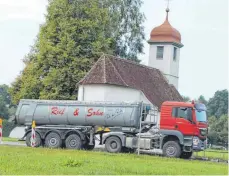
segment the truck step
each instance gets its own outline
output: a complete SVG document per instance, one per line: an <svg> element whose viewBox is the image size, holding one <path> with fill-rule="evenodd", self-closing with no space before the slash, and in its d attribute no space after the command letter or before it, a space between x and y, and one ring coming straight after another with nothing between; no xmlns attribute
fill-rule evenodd
<svg viewBox="0 0 229 176"><path fill-rule="evenodd" d="M160 154L161 155L162 154L162 150L160 149L154 149L148 150L140 149L140 151L139 149L140 153L154 154Z"/></svg>
<svg viewBox="0 0 229 176"><path fill-rule="evenodd" d="M146 121L142 121L141 124L145 125L143 124L152 125L156 125L158 123L154 122Z"/></svg>

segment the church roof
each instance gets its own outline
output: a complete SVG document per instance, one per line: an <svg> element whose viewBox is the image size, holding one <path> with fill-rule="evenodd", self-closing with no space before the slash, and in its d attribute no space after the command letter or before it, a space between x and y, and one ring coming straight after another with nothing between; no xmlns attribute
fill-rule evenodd
<svg viewBox="0 0 229 176"><path fill-rule="evenodd" d="M158 107L165 101L183 101L183 99L179 93L174 86L169 84L162 73L157 69L142 65L129 60L123 59L108 55L102 55L98 61L94 65L91 69L79 83L80 85L93 84L105 84L116 85L133 88L139 90L141 90L150 102Z"/></svg>
<svg viewBox="0 0 229 176"><path fill-rule="evenodd" d="M167 14L164 23L159 26L154 28L151 32L150 34L150 38L149 42L172 42L177 43L181 46L182 46L181 41L181 35L178 30L177 30L171 26L170 22L169 24L168 15L169 9L166 9Z"/></svg>

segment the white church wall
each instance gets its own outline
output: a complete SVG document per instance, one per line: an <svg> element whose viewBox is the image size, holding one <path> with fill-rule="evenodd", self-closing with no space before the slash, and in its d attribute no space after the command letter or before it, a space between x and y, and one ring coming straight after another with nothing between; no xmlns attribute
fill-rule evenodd
<svg viewBox="0 0 229 176"><path fill-rule="evenodd" d="M148 66L159 69L163 73L170 84L172 84L178 89L179 70L180 48L176 47L177 49L177 57L175 62L173 59L174 45L168 44L159 45L157 44L151 44L150 47L149 57ZM164 48L163 59L160 60L156 58L157 48L157 46L164 46Z"/></svg>
<svg viewBox="0 0 229 176"><path fill-rule="evenodd" d="M132 102L137 101L144 101L142 102L147 103L151 104L151 103L146 97L142 91L135 89L127 87L113 85L103 84L92 84L88 85L81 85L79 86L78 95L78 100L81 101L128 101Z"/></svg>
<svg viewBox="0 0 229 176"><path fill-rule="evenodd" d="M140 101L140 92L138 90L130 88L122 87L124 86L109 85L105 85L105 100L108 101Z"/></svg>
<svg viewBox="0 0 229 176"><path fill-rule="evenodd" d="M178 78L173 76L167 75L165 75L167 79L168 81L169 79L169 84L175 85L174 86L177 90L178 86Z"/></svg>
<svg viewBox="0 0 229 176"><path fill-rule="evenodd" d="M170 75L173 75L178 77L179 73L179 67L180 53L180 49L176 47L177 49L177 56L175 62L173 59L173 53L174 51L173 50L174 46L172 46L172 57L170 61Z"/></svg>
<svg viewBox="0 0 229 176"><path fill-rule="evenodd" d="M170 84L173 84L176 88L177 90L178 88L179 72L179 68L180 52L180 48L177 48L177 56L175 62L173 59L174 46L172 46L172 57L170 61L170 76L168 76Z"/></svg>
<svg viewBox="0 0 229 176"><path fill-rule="evenodd" d="M79 101L83 101L84 99L83 95L84 97L84 86L80 85L78 89L78 99Z"/></svg>
<svg viewBox="0 0 229 176"><path fill-rule="evenodd" d="M140 90L135 89L127 87L112 85L106 85L105 100L110 101L142 101L146 103L150 103L151 104L150 102Z"/></svg>
<svg viewBox="0 0 229 176"><path fill-rule="evenodd" d="M161 71L164 73L168 74L170 71L170 59L169 59L171 55L172 51L172 49L171 45L157 45L151 44L150 46L149 57L148 66L159 69ZM156 58L157 50L157 46L164 46L164 48L163 59L158 59Z"/></svg>
<svg viewBox="0 0 229 176"><path fill-rule="evenodd" d="M92 84L90 85L81 85L79 86L78 95L78 100L81 101L104 101L104 97L105 87L103 85L97 84Z"/></svg>

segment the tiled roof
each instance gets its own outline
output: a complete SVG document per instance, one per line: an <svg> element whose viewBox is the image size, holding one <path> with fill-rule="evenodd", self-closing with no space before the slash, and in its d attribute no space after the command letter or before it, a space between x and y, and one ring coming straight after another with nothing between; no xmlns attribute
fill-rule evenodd
<svg viewBox="0 0 229 176"><path fill-rule="evenodd" d="M174 86L169 84L162 73L157 69L146 66L133 62L129 60L123 59L108 55L102 55L101 57L94 65L91 69L79 83L79 84L83 85L88 84L107 84L123 86L141 90L150 102L158 107L165 101L183 101L183 99L179 93Z"/></svg>

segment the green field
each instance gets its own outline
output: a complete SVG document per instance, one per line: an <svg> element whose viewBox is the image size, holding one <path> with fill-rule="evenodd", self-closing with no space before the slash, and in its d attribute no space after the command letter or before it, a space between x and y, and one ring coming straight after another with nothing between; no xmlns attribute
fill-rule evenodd
<svg viewBox="0 0 229 176"><path fill-rule="evenodd" d="M22 141L18 141L18 139L16 138L4 137L3 136L2 141L15 142L24 142Z"/></svg>
<svg viewBox="0 0 229 176"><path fill-rule="evenodd" d="M228 164L198 161L191 161L179 159L173 159L161 157L144 155L138 156L135 154L112 154L104 152L86 151L63 150L39 148L33 148L9 146L0 146L0 175L3 174L17 175L34 174L47 175L54 174L64 175L69 174L73 175L80 174L90 175L91 174L101 175L108 174L118 175L137 174L144 175L151 174L155 175L159 174L168 175L185 175L183 174L196 175L218 175L220 174L227 175L228 171Z"/></svg>
<svg viewBox="0 0 229 176"><path fill-rule="evenodd" d="M207 149L205 152L205 155L203 151L202 152L194 153L194 156L203 157L204 157L204 156L208 158L212 158L219 159L228 160L228 151L222 150L211 150Z"/></svg>
<svg viewBox="0 0 229 176"><path fill-rule="evenodd" d="M199 157L203 157L212 158L219 159L228 160L228 151L222 150L211 150L209 149L205 151L205 156L204 153L204 152L193 153L195 154L193 155ZM3 137L3 141L15 142L26 143L23 141L17 141L19 140L15 138Z"/></svg>

